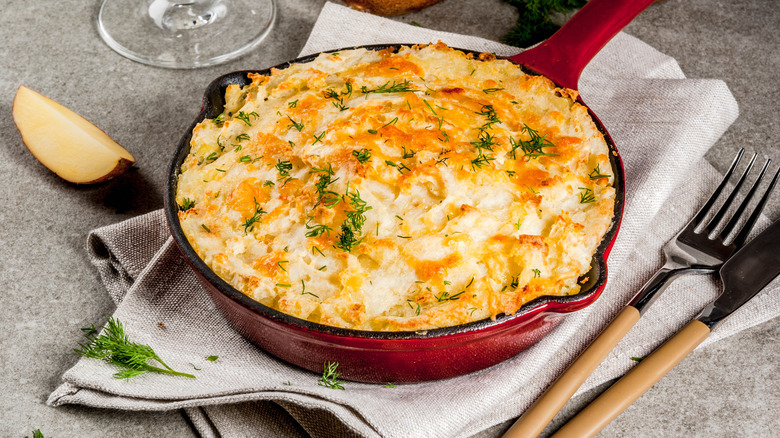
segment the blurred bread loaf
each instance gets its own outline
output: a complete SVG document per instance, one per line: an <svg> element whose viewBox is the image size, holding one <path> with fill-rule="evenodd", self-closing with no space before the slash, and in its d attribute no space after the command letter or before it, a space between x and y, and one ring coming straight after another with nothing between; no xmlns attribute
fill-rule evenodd
<svg viewBox="0 0 780 438"><path fill-rule="evenodd" d="M344 0L347 5L354 9L382 16L395 16L418 11L433 5L442 0Z"/></svg>

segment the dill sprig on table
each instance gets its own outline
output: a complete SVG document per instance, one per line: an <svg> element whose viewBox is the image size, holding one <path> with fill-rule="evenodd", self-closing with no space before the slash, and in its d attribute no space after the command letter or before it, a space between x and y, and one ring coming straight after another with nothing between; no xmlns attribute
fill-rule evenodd
<svg viewBox="0 0 780 438"><path fill-rule="evenodd" d="M80 345L80 349L74 349L74 354L106 361L120 367L121 371L114 374L116 379L128 379L149 372L155 372L194 378L194 375L175 371L164 362L150 346L136 343L129 340L122 323L110 316L102 334L93 324L91 327L82 329L88 342ZM163 368L147 363L151 360L156 361Z"/></svg>
<svg viewBox="0 0 780 438"><path fill-rule="evenodd" d="M340 364L337 362L326 362L323 367L323 372L321 377L319 381L318 380L318 385L333 389L337 389L344 390L343 381L337 379L341 374L335 371Z"/></svg>
<svg viewBox="0 0 780 438"><path fill-rule="evenodd" d="M548 38L560 28L550 20L550 15L554 12L565 13L582 7L588 0L504 0L517 8L519 15L516 25L503 39L505 43L518 47L528 47Z"/></svg>

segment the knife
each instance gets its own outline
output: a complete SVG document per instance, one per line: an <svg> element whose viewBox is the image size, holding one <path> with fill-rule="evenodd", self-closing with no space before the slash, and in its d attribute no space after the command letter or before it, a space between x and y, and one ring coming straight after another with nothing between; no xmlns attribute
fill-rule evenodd
<svg viewBox="0 0 780 438"><path fill-rule="evenodd" d="M753 297L780 274L780 220L777 220L732 256L718 271L724 289L717 299L705 307L697 317L658 348L574 417L554 434L552 438L573 437L593 437L680 362L710 335L712 329Z"/></svg>

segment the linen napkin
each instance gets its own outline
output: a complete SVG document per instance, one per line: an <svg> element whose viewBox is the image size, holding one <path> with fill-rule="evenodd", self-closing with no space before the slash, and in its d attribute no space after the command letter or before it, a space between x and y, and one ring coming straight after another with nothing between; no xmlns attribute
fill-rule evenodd
<svg viewBox="0 0 780 438"><path fill-rule="evenodd" d="M603 122L617 144L625 163L627 184L625 208L621 230L609 259L610 272L607 287L596 304L569 316L551 334L525 352L494 367L465 376L442 381L392 386L347 382L343 391L317 386L318 375L293 367L259 350L235 332L220 315L170 240L161 210L91 232L87 250L117 307L114 317L124 322L132 340L150 345L175 369L195 373L197 380L149 373L129 380L114 380L115 367L95 359L82 359L62 376L63 384L52 393L47 403L54 406L73 403L106 408L155 411L184 408L199 432L205 437L286 436L468 437L519 415L601 330L661 263L661 245L682 227L720 177L701 157L737 117L737 105L723 81L686 78L675 61L631 36L619 33L586 68L579 85L584 99ZM429 30L380 18L328 3L322 10L302 54L363 44L442 41L454 47L512 55L520 50L483 39ZM676 281L582 388L582 392L623 373L634 363L629 357L645 355L693 316L718 293L715 283L701 276ZM776 282L714 332L708 343L779 315L780 288ZM210 355L220 356L214 363L205 359Z"/></svg>

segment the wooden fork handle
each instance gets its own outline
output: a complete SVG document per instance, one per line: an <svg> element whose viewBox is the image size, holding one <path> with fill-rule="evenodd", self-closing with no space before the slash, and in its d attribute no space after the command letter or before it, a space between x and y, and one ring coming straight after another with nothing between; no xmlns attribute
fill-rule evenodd
<svg viewBox="0 0 780 438"><path fill-rule="evenodd" d="M617 316L593 342L547 390L517 421L505 434L503 438L514 438L537 437L546 426L605 358L636 323L640 317L639 311L634 306L626 306Z"/></svg>
<svg viewBox="0 0 780 438"><path fill-rule="evenodd" d="M694 320L642 361L554 434L553 438L576 437L593 437L680 362L710 335L709 327L698 320Z"/></svg>

